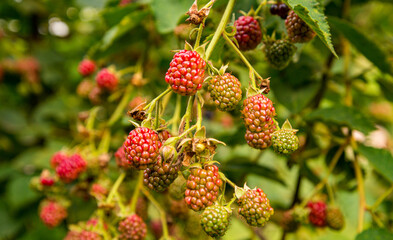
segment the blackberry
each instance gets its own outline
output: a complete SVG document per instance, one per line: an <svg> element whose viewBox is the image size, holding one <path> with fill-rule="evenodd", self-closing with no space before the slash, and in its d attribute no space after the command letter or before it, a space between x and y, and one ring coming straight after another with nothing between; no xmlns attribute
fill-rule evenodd
<svg viewBox="0 0 393 240"><path fill-rule="evenodd" d="M201 225L204 231L210 236L216 238L223 236L226 232L228 228L230 220L231 215L226 207L218 205L208 206L202 213L201 216Z"/></svg>
<svg viewBox="0 0 393 240"><path fill-rule="evenodd" d="M257 20L250 16L241 16L235 21L234 25L236 29L236 33L234 37L235 37L239 45L239 49L243 51L252 50L256 48L258 46L262 39L262 32L259 24Z"/></svg>
<svg viewBox="0 0 393 240"><path fill-rule="evenodd" d="M147 186L149 189L154 190L158 192L162 192L166 190L172 182L176 179L178 175L178 171L180 170L180 165L173 165L169 162L165 162L161 160L161 156L160 159L151 167L144 170L144 178L143 182L145 186Z"/></svg>
<svg viewBox="0 0 393 240"><path fill-rule="evenodd" d="M292 130L288 130L280 129L282 130L275 131L272 135L272 146L275 152L282 154L290 154L294 152L298 149L299 145L299 140L295 133L296 132Z"/></svg>
<svg viewBox="0 0 393 240"><path fill-rule="evenodd" d="M230 111L235 109L238 104L241 100L242 96L241 85L238 79L234 76L228 73L223 74L225 75L216 75L209 81L208 90L217 108L222 111Z"/></svg>
<svg viewBox="0 0 393 240"><path fill-rule="evenodd" d="M271 41L267 42L264 48L265 56L270 65L275 68L280 70L286 67L290 62L292 58L296 51L296 47L291 43L287 40L278 40L276 41Z"/></svg>
<svg viewBox="0 0 393 240"><path fill-rule="evenodd" d="M285 21L285 25L287 30L288 36L291 42L296 43L302 43L307 42L311 40L315 37L316 33L296 14L293 10L291 10L288 15Z"/></svg>

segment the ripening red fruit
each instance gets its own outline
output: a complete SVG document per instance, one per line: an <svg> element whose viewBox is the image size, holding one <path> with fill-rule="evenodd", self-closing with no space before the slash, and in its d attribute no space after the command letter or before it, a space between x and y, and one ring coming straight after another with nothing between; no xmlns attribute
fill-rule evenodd
<svg viewBox="0 0 393 240"><path fill-rule="evenodd" d="M96 77L96 81L98 86L102 89L109 90L107 91L112 91L116 89L118 85L118 79L115 73L112 72L106 68L102 68L98 73Z"/></svg>
<svg viewBox="0 0 393 240"><path fill-rule="evenodd" d="M250 16L241 16L236 20L234 24L236 28L236 32L235 37L239 45L239 49L243 51L252 50L256 48L262 40L262 32L259 24L257 20Z"/></svg>
<svg viewBox="0 0 393 240"><path fill-rule="evenodd" d="M288 36L290 41L294 43L303 43L308 42L313 39L316 35L316 33L292 10L291 10L288 15L285 21L285 25L287 30Z"/></svg>
<svg viewBox="0 0 393 240"><path fill-rule="evenodd" d="M43 170L40 176L40 181L41 185L46 186L48 187L53 185L55 182L55 180L51 173L50 174L49 170L45 169L46 170Z"/></svg>
<svg viewBox="0 0 393 240"><path fill-rule="evenodd" d="M147 232L147 228L145 223L144 222L138 215L134 214L132 214L125 219L120 222L118 227L119 235L119 240L141 240L145 238Z"/></svg>
<svg viewBox="0 0 393 240"><path fill-rule="evenodd" d="M56 169L56 168L60 162L65 161L63 160L69 157L64 153L60 151L58 152L56 152L52 157L50 161L51 167L55 169Z"/></svg>
<svg viewBox="0 0 393 240"><path fill-rule="evenodd" d="M116 163L118 167L126 170L127 169L131 168L131 166L128 161L126 157L126 155L124 150L124 146L122 144L122 146L118 148L118 149L115 153L115 157Z"/></svg>
<svg viewBox="0 0 393 240"><path fill-rule="evenodd" d="M60 162L56 168L56 172L59 177L63 182L68 183L69 183L78 178L80 174L86 170L86 162L79 154L75 154L65 159L61 162Z"/></svg>
<svg viewBox="0 0 393 240"><path fill-rule="evenodd" d="M81 61L78 66L78 72L83 76L88 76L95 72L96 68L96 65L94 61L87 59L85 59Z"/></svg>
<svg viewBox="0 0 393 240"><path fill-rule="evenodd" d="M158 160L159 150L162 144L156 132L148 128L144 127L140 127L131 131L128 136L123 146L125 151L126 158L129 164L135 168L141 170L143 170L152 165Z"/></svg>
<svg viewBox="0 0 393 240"><path fill-rule="evenodd" d="M98 233L91 231L83 230L79 235L79 240L102 240L102 238Z"/></svg>
<svg viewBox="0 0 393 240"><path fill-rule="evenodd" d="M39 214L41 219L45 225L51 228L54 227L58 226L67 216L67 212L66 208L59 203L51 200L52 201L46 201L42 204L41 209Z"/></svg>
<svg viewBox="0 0 393 240"><path fill-rule="evenodd" d="M326 214L327 206L325 202L321 201L316 201L318 202L308 202L307 206L310 210L309 217L308 215L309 220L314 226L318 227L322 227L326 226Z"/></svg>
<svg viewBox="0 0 393 240"><path fill-rule="evenodd" d="M206 63L205 62L196 51L182 50L175 54L171 62L168 70L165 77L166 82L170 85L173 91L181 95L186 96L195 95L196 93L202 86Z"/></svg>

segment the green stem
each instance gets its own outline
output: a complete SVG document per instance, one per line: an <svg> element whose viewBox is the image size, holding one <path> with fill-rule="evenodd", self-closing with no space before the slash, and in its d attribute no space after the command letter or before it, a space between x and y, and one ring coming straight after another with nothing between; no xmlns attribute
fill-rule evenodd
<svg viewBox="0 0 393 240"><path fill-rule="evenodd" d="M143 110L145 110L149 109L147 113L151 113L152 112L157 101L159 100L171 91L171 89L169 86L167 89L154 99L146 106L145 106Z"/></svg>
<svg viewBox="0 0 393 240"><path fill-rule="evenodd" d="M231 210L230 206L233 205L231 204L235 202L237 198L235 197L234 196L231 200L226 206L229 210Z"/></svg>
<svg viewBox="0 0 393 240"><path fill-rule="evenodd" d="M254 15L255 14L257 16L259 12L262 8L264 6L267 4L267 0L263 0L255 11Z"/></svg>
<svg viewBox="0 0 393 240"><path fill-rule="evenodd" d="M143 181L143 171L140 171L138 177L137 183L133 194L131 202L130 210L133 214L135 211L137 202L139 195L139 193L143 186L142 187Z"/></svg>
<svg viewBox="0 0 393 240"><path fill-rule="evenodd" d="M364 187L364 181L363 177L359 163L356 152L355 155L355 159L353 162L355 171L355 175L357 180L357 185L359 196L359 202L358 217L358 221L357 232L359 233L363 231L364 216L366 208L365 194Z"/></svg>
<svg viewBox="0 0 393 240"><path fill-rule="evenodd" d="M178 94L176 100L176 105L173 117L171 122L172 126L172 133L177 135L178 128L178 124L180 119L181 109L181 95Z"/></svg>
<svg viewBox="0 0 393 240"><path fill-rule="evenodd" d="M89 135L89 145L92 152L94 152L96 148L95 145L95 134L93 133L94 129L94 125L97 114L99 109L98 107L95 107L90 111L89 116L87 120L86 127L86 128L90 134Z"/></svg>
<svg viewBox="0 0 393 240"><path fill-rule="evenodd" d="M237 185L227 178L224 174L220 174L220 175L224 181L230 185L235 189L235 188L239 188Z"/></svg>
<svg viewBox="0 0 393 240"><path fill-rule="evenodd" d="M121 77L129 73L134 72L135 72L136 68L136 66L131 66L126 68L125 68L117 72L117 74L120 78Z"/></svg>
<svg viewBox="0 0 393 240"><path fill-rule="evenodd" d="M111 132L107 129L105 129L102 138L97 150L98 150L99 153L107 153L109 149L110 145L111 136Z"/></svg>
<svg viewBox="0 0 393 240"><path fill-rule="evenodd" d="M198 31L198 32L195 44L194 45L194 49L195 49L200 45L200 41L202 36L203 29L205 22L206 19L205 18L199 26Z"/></svg>
<svg viewBox="0 0 393 240"><path fill-rule="evenodd" d="M187 105L186 112L183 117L181 121L181 125L185 124L184 125L184 130L188 130L189 126L190 126L190 122L192 114L193 105L195 97L195 95L191 96L190 97Z"/></svg>
<svg viewBox="0 0 393 240"><path fill-rule="evenodd" d="M119 104L112 115L108 121L107 126L109 127L113 125L122 115L125 108L126 108L130 97L133 89L133 85L129 84L126 89L122 98Z"/></svg>
<svg viewBox="0 0 393 240"><path fill-rule="evenodd" d="M202 104L200 100L200 97L197 97L197 121L196 126L197 124L197 130L201 129L202 125L202 121L203 117L202 112ZM198 94L199 96L199 93Z"/></svg>
<svg viewBox="0 0 393 240"><path fill-rule="evenodd" d="M215 32L211 41L206 51L206 62L210 57L210 56L212 53L214 48L218 41L220 37L224 31L233 9L235 2L235 0L229 0L229 1L226 8L224 13L218 26L216 32Z"/></svg>
<svg viewBox="0 0 393 240"><path fill-rule="evenodd" d="M110 192L106 200L106 203L110 203L111 202L119 187L123 181L126 175L126 173L124 172L122 173L121 173L112 187Z"/></svg>
<svg viewBox="0 0 393 240"><path fill-rule="evenodd" d="M118 192L116 190L115 194L116 200L117 198L117 203L122 213L125 213L126 211L125 207L121 200L121 198Z"/></svg>
<svg viewBox="0 0 393 240"><path fill-rule="evenodd" d="M164 239L168 239L169 237L169 233L166 218L166 214L162 207L146 189L142 187L141 190L143 193L154 206L159 211L162 224L163 230L163 237Z"/></svg>
<svg viewBox="0 0 393 240"><path fill-rule="evenodd" d="M370 207L369 208L370 211L375 211L379 206L393 191L393 184L387 191L378 198L374 204Z"/></svg>
<svg viewBox="0 0 393 240"><path fill-rule="evenodd" d="M232 47L232 48L239 56L245 64L249 69L251 71L261 80L263 79L259 74L253 67L250 63L238 48L229 38L225 33L223 35L228 44ZM255 79L251 78L251 83L253 88L256 89L257 89L257 85L256 84Z"/></svg>
<svg viewBox="0 0 393 240"><path fill-rule="evenodd" d="M104 221L105 215L104 211L103 209L99 209L98 214L100 221L100 225L101 231L104 237L104 240L110 240L111 238L108 233L109 232L105 229L104 224L105 226L105 219Z"/></svg>
<svg viewBox="0 0 393 240"><path fill-rule="evenodd" d="M154 128L157 129L159 128L160 124L160 108L159 101L157 101L155 105L157 106L155 106L156 110L155 123L155 124Z"/></svg>

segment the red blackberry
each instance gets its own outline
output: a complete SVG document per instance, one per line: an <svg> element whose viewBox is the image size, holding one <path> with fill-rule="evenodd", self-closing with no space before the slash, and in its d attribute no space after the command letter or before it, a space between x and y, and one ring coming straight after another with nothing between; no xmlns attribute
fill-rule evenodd
<svg viewBox="0 0 393 240"><path fill-rule="evenodd" d="M39 214L41 219L45 225L51 228L54 227L58 226L67 216L67 211L65 207L64 207L59 203L55 201L44 201L42 204L41 209Z"/></svg>
<svg viewBox="0 0 393 240"><path fill-rule="evenodd" d="M327 206L325 202L321 201L316 201L318 202L308 202L307 207L309 208L310 212L308 218L311 223L315 226L318 227L322 227L326 226L326 212Z"/></svg>
<svg viewBox="0 0 393 240"><path fill-rule="evenodd" d="M46 170L43 170L40 176L40 181L41 185L46 186L48 187L53 185L55 182L55 180L51 173L50 174L49 170L45 169Z"/></svg>
<svg viewBox="0 0 393 240"><path fill-rule="evenodd" d="M202 86L204 79L204 69L206 64L205 62L196 51L182 50L175 54L171 62L168 70L165 77L166 82L170 85L173 91L181 95L186 96L194 95Z"/></svg>
<svg viewBox="0 0 393 240"><path fill-rule="evenodd" d="M91 231L83 230L79 235L79 240L101 240L102 238L98 233Z"/></svg>
<svg viewBox="0 0 393 240"><path fill-rule="evenodd" d="M218 205L208 206L202 213L201 216L201 225L206 234L214 238L217 238L223 236L226 232L228 228L230 220L231 215L226 207Z"/></svg>
<svg viewBox="0 0 393 240"><path fill-rule="evenodd" d="M230 111L235 109L237 105L241 100L242 96L241 85L238 79L234 76L226 72L223 76L217 75L215 76L209 81L208 90L217 108L222 111Z"/></svg>
<svg viewBox="0 0 393 240"><path fill-rule="evenodd" d="M158 192L162 192L166 190L172 182L176 179L178 175L178 171L180 170L180 165L173 165L169 162L165 162L161 160L161 157L159 157L159 160L151 167L144 170L144 178L143 182L145 186L147 186L149 189L154 190Z"/></svg>
<svg viewBox="0 0 393 240"><path fill-rule="evenodd" d="M238 207L238 213L245 218L246 222L251 226L260 227L264 225L270 218L274 213L274 211L270 204L269 200L264 192L259 188L255 189L248 189L238 200L239 209Z"/></svg>
<svg viewBox="0 0 393 240"><path fill-rule="evenodd" d="M96 69L96 65L94 61L87 59L83 59L79 64L78 68L78 72L83 76L87 76L93 74Z"/></svg>
<svg viewBox="0 0 393 240"><path fill-rule="evenodd" d="M122 147L119 147L117 151L116 151L114 155L115 157L116 163L118 167L126 170L130 168L131 168L131 166L128 161L126 157L125 151L124 150L124 146L120 146Z"/></svg>
<svg viewBox="0 0 393 240"><path fill-rule="evenodd" d="M67 232L67 234L63 240L80 240L80 237L79 239L80 232L75 231L71 230Z"/></svg>
<svg viewBox="0 0 393 240"><path fill-rule="evenodd" d="M199 168L195 168L191 169L191 173L188 178L186 185L185 196L185 202L192 210L197 211L205 209L207 206L211 206L217 199L219 191L223 184L219 174L219 170L217 166L213 165L204 165L203 169Z"/></svg>
<svg viewBox="0 0 393 240"><path fill-rule="evenodd" d="M123 146L125 150L126 159L127 159L130 165L139 170L143 170L152 165L158 160L159 150L162 144L159 140L159 138L156 132L148 128L144 127L140 127L131 131L128 136Z"/></svg>
<svg viewBox="0 0 393 240"><path fill-rule="evenodd" d="M158 132L158 134L159 138L162 143L166 143L164 142L171 137L172 137L172 136L168 130L162 130Z"/></svg>
<svg viewBox="0 0 393 240"><path fill-rule="evenodd" d="M285 21L285 25L287 30L288 36L291 42L298 43L302 43L307 42L314 38L316 34L296 13L292 10L291 10L288 15L288 16Z"/></svg>
<svg viewBox="0 0 393 240"><path fill-rule="evenodd" d="M107 188L102 185L98 183L93 183L90 189L90 195L93 196L98 199L103 199L108 193L109 192Z"/></svg>
<svg viewBox="0 0 393 240"><path fill-rule="evenodd" d="M120 222L118 227L119 235L119 240L141 240L145 238L147 232L147 228L145 223L143 221L138 215L134 214L129 216L125 219Z"/></svg>
<svg viewBox="0 0 393 240"><path fill-rule="evenodd" d="M274 131L276 129L276 125L274 123L275 109L270 99L265 96L261 94L259 94L246 98L243 103L242 117L247 130L246 133L245 138L250 146L254 148L261 149L265 149L271 145L271 135Z"/></svg>
<svg viewBox="0 0 393 240"><path fill-rule="evenodd" d="M343 215L340 209L336 208L328 208L326 212L326 222L329 227L334 230L340 230L344 227L345 223L345 220Z"/></svg>
<svg viewBox="0 0 393 240"><path fill-rule="evenodd" d="M63 182L68 183L69 183L78 178L80 174L86 170L86 162L79 154L75 154L65 159L61 162L60 162L56 168L56 172L59 177Z"/></svg>
<svg viewBox="0 0 393 240"><path fill-rule="evenodd" d="M118 84L118 79L115 73L112 72L106 68L102 68L98 73L96 77L96 81L98 86L102 89L109 90L107 91L112 91L116 89Z"/></svg>
<svg viewBox="0 0 393 240"><path fill-rule="evenodd" d="M257 20L250 16L241 16L236 20L234 24L236 28L236 32L235 37L239 45L239 49L243 51L251 50L256 48L261 41L262 39L262 34L260 26Z"/></svg>
<svg viewBox="0 0 393 240"><path fill-rule="evenodd" d="M56 152L52 157L50 161L51 167L55 169L56 169L56 168L60 162L64 161L64 160L69 157L64 153L60 151L58 152Z"/></svg>

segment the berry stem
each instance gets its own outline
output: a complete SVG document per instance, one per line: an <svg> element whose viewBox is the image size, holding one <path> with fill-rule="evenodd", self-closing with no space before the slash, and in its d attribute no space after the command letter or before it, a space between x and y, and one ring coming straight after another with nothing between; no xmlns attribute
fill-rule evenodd
<svg viewBox="0 0 393 240"><path fill-rule="evenodd" d="M230 185L235 189L235 188L239 188L237 185L227 178L224 174L220 172L220 175L223 180Z"/></svg>
<svg viewBox="0 0 393 240"><path fill-rule="evenodd" d="M181 121L181 126L184 126L184 131L188 130L190 126L190 122L192 114L193 104L195 99L195 95L191 96L190 95L186 110L186 112L183 116L182 120ZM178 131L181 132L181 129Z"/></svg>
<svg viewBox="0 0 393 240"><path fill-rule="evenodd" d="M368 207L368 209L372 212L376 210L379 206L393 191L393 184L385 193L381 195L371 207Z"/></svg>
<svg viewBox="0 0 393 240"><path fill-rule="evenodd" d="M230 210L231 211L232 210L230 206L235 202L237 198L235 197L237 196L233 197L230 201L229 203L228 201L228 205L227 203L226 208Z"/></svg>
<svg viewBox="0 0 393 240"><path fill-rule="evenodd" d="M239 56L245 64L249 69L251 71L260 79L262 80L263 79L253 67L246 58L241 52L235 44L231 41L227 35L227 34L224 33L223 35L225 39L227 42ZM257 89L257 86L254 78L251 77L251 84L254 89Z"/></svg>
<svg viewBox="0 0 393 240"><path fill-rule="evenodd" d="M107 126L109 127L111 126L123 115L124 111L124 110L127 106L129 99L130 99L133 88L133 87L130 83L127 87L121 100L114 112L108 121Z"/></svg>
<svg viewBox="0 0 393 240"><path fill-rule="evenodd" d="M263 7L268 3L267 0L265 0L261 1L261 2L257 9L255 10L254 15L257 16L259 12L262 8Z"/></svg>
<svg viewBox="0 0 393 240"><path fill-rule="evenodd" d="M202 105L201 98L202 98L198 92L197 101L197 121L196 126L197 124L197 130L201 129L202 125L202 121L203 117L202 112Z"/></svg>
<svg viewBox="0 0 393 240"><path fill-rule="evenodd" d="M142 192L155 207L158 211L160 213L160 217L163 229L163 239L168 239L169 237L169 233L166 218L166 214L162 207L161 206L150 193L149 191L142 187L141 190Z"/></svg>
<svg viewBox="0 0 393 240"><path fill-rule="evenodd" d="M127 67L117 72L117 74L120 78L129 73L135 72L137 68L136 66L129 66L131 67Z"/></svg>
<svg viewBox="0 0 393 240"><path fill-rule="evenodd" d="M110 203L112 200L117 191L117 190L123 181L126 175L126 173L124 172L122 173L121 173L112 187L109 194L108 195L107 200L106 198L106 203Z"/></svg>
<svg viewBox="0 0 393 240"><path fill-rule="evenodd" d="M359 195L359 202L358 217L358 221L357 232L359 233L363 231L364 215L366 207L365 195L364 186L364 181L363 177L359 163L357 154L355 152L355 158L353 162L354 167L355 171L355 174L357 181L358 186L357 187Z"/></svg>
<svg viewBox="0 0 393 240"><path fill-rule="evenodd" d="M106 231L104 227L105 221L104 222L105 214L105 213L103 209L99 209L98 213L97 213L99 217L100 223L99 225L101 229L101 232L104 238L104 240L109 240L112 238L109 235L108 231Z"/></svg>
<svg viewBox="0 0 393 240"><path fill-rule="evenodd" d="M171 91L171 89L169 86L167 89L154 99L146 106L142 109L145 110L149 109L148 110L147 113L150 114L152 113L150 112L152 112L157 101L159 100Z"/></svg>
<svg viewBox="0 0 393 240"><path fill-rule="evenodd" d="M196 41L194 45L194 49L195 49L200 45L200 41L202 36L203 29L205 22L206 18L204 19L203 19L202 23L200 23L198 30Z"/></svg>
<svg viewBox="0 0 393 240"><path fill-rule="evenodd" d="M160 105L158 100L155 105L156 112L155 116L155 120L154 129L158 129L160 125Z"/></svg>
<svg viewBox="0 0 393 240"><path fill-rule="evenodd" d="M88 119L87 118L86 129L92 134L89 134L89 143L91 151L95 152L95 143L94 139L95 139L94 129L94 125L97 114L100 108L99 107L95 107L91 109Z"/></svg>
<svg viewBox="0 0 393 240"><path fill-rule="evenodd" d="M206 60L207 62L209 58L212 53L214 48L218 41L220 37L224 31L233 9L235 2L235 0L229 0L227 6L219 24L208 47L206 51Z"/></svg>
<svg viewBox="0 0 393 240"><path fill-rule="evenodd" d="M301 207L305 207L308 201L317 193L323 188L328 181L328 179L330 175L334 169L340 157L344 151L346 147L349 143L351 138L352 137L348 136L346 141L343 143L335 154L332 160L329 165L327 174L326 174L325 178L318 183L309 195L309 196L302 201L300 205Z"/></svg>
<svg viewBox="0 0 393 240"><path fill-rule="evenodd" d="M137 202L139 195L140 190L144 187L142 186L143 182L143 175L144 171L140 171L138 177L137 183L135 188L134 191L131 202L130 210L133 214L135 211Z"/></svg>
<svg viewBox="0 0 393 240"><path fill-rule="evenodd" d="M117 198L117 203L119 207L121 212L123 213L127 212L126 211L125 207L121 200L121 198L117 190L115 193L116 200Z"/></svg>
<svg viewBox="0 0 393 240"><path fill-rule="evenodd" d="M181 108L181 95L177 95L176 100L176 105L173 117L172 118L170 121L172 125L172 133L177 135L178 131L178 124L180 120Z"/></svg>

